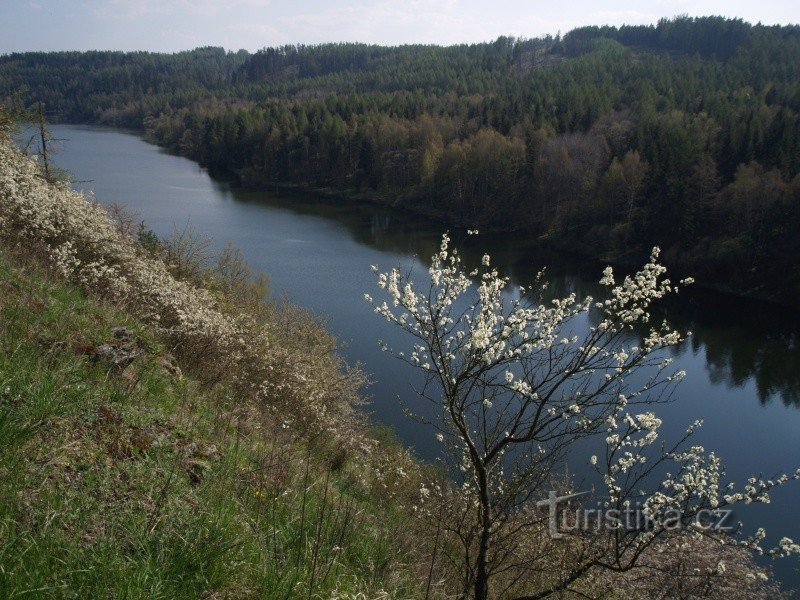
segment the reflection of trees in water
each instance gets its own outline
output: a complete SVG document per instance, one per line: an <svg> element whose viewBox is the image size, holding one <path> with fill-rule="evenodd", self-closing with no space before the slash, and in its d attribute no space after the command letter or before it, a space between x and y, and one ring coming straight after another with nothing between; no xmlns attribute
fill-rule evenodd
<svg viewBox="0 0 800 600"><path fill-rule="evenodd" d="M788 349L787 340L769 336L763 337L759 340L750 339L744 344L736 332L729 331L712 332L704 337L706 352L706 361L712 382L724 381L734 385L743 385L750 377L754 378L760 401L765 404L775 397L781 398L785 405L800 405L800 352Z"/></svg>
<svg viewBox="0 0 800 600"><path fill-rule="evenodd" d="M668 304L659 318L663 318L667 312L672 323L681 328L694 331L690 341L694 353L704 349L706 366L712 383L740 387L753 378L760 402L765 403L779 397L784 404L800 406L800 349L797 342L800 331L800 322L789 309L756 301L732 297L701 290L693 290L680 302Z"/></svg>
<svg viewBox="0 0 800 600"><path fill-rule="evenodd" d="M680 295L654 307L653 321L658 322L666 318L678 330L694 332L688 343L694 353L704 350L706 368L712 383L740 387L753 379L761 404L779 398L787 405L800 406L800 322L790 309L765 303L702 290L689 288ZM574 291L580 296L592 295L597 297L603 291L584 266L580 274L567 274L568 266L562 264L560 271L557 264L550 279L550 297L561 297ZM588 316L590 324L595 325L600 321L599 312Z"/></svg>
<svg viewBox="0 0 800 600"><path fill-rule="evenodd" d="M653 321L667 318L673 326L683 331L691 330L694 334L689 343L695 353L704 349L707 370L712 383L741 387L752 377L762 404L779 397L786 405L800 405L800 350L797 343L800 332L800 321L787 309L761 302L741 299L694 288L654 308ZM448 227L431 219L370 204L309 198L272 196L265 199L268 204L291 210L299 214L313 215L332 219L346 228L355 242L386 252L415 255L425 262L438 248L441 234ZM478 265L484 252L491 253L493 263L517 285L529 285L542 267L547 266L549 285L547 299L564 296L574 292L580 297L588 295L599 296L603 291L598 282L602 264L559 252L545 250L532 239L525 239L524 233L467 237L463 232L453 231L452 236L467 265ZM264 194L236 193L237 200L264 199ZM588 317L590 323L596 324L600 316L593 314Z"/></svg>
<svg viewBox="0 0 800 600"><path fill-rule="evenodd" d="M712 383L740 387L753 378L759 399L764 404L778 397L787 405L800 406L800 321L789 308L694 288L687 288L681 294L653 307L653 323L666 318L675 327L682 331L692 331L693 335L688 342L695 353L704 349L707 372ZM553 265L550 280L550 297L562 297L574 291L581 297L588 295L598 296L604 292L597 282L600 271L595 264L578 263L577 274L573 259L551 254L549 264ZM599 313L589 314L589 322L595 326L599 321Z"/></svg>
<svg viewBox="0 0 800 600"><path fill-rule="evenodd" d="M800 407L800 352L796 346L797 330L793 327L787 330L773 329L764 331L752 330L748 327L706 328L700 325L697 338L704 344L706 362L711 380L715 383L724 382L730 385L742 386L752 377L761 402L765 403L779 397L786 405L794 404Z"/></svg>

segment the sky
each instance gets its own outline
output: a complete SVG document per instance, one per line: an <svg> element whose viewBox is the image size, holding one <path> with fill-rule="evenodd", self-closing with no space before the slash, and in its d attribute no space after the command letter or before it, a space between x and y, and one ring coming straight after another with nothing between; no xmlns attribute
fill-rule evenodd
<svg viewBox="0 0 800 600"><path fill-rule="evenodd" d="M310 43L356 41L391 45L405 43L427 43L450 44L491 40L503 35L526 37L564 33L577 26L592 24L645 24L676 15L721 15L770 24L800 23L800 0L620 0L571 0L563 3L550 0L267 0L0 0L0 52L97 49L175 51L209 45L251 50L290 43Z"/></svg>

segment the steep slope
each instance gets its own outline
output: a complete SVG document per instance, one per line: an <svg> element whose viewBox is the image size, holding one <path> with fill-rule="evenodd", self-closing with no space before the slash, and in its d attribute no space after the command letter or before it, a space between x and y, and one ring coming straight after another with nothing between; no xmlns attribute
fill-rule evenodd
<svg viewBox="0 0 800 600"><path fill-rule="evenodd" d="M378 443L348 408L358 379L340 371L326 333L298 311L267 306L259 313L246 311L247 291L236 296L221 278L204 273L210 290L175 277L156 255L119 231L102 210L67 188L45 182L32 163L3 139L0 143L0 517L0 597L152 598L295 597L350 598L415 597L424 584L408 532L402 490L416 467L398 446ZM255 356L240 350L247 341L252 349L258 336L266 336L275 362L263 361L271 375L257 385L247 379L255 374L235 361ZM231 343L232 323L246 321L251 329L238 331ZM286 370L286 363L306 363L306 374ZM271 327L291 330L290 336L265 331Z"/></svg>

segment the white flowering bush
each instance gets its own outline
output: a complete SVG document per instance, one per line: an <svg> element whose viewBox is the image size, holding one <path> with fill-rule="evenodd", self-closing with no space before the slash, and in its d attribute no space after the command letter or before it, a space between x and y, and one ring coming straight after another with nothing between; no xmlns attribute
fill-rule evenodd
<svg viewBox="0 0 800 600"><path fill-rule="evenodd" d="M685 446L697 424L669 452L657 444L661 420L646 407L666 400L685 373L674 369L667 351L686 339L666 322L652 323L651 304L692 281L688 278L676 284L667 279L656 247L643 269L617 283L612 268L606 268L599 283L606 289L606 299L578 299L575 294L544 301L545 281L541 272L534 287L515 294L485 254L479 267L468 271L446 234L428 269L430 283L422 288L396 268L384 273L373 267L385 300L365 295L377 314L404 330L414 342L408 350L381 347L423 372L419 395L434 407L435 419L416 417L432 426L456 481L456 493L446 495L433 512L445 510L455 524L448 526L461 548L464 594L486 599L492 592L490 581L499 574L517 573L517 580L542 572L529 531L542 535L542 517L531 507L552 489L554 472L578 441L589 436L605 436L606 456L590 458L608 488L607 508L625 510L638 501L647 516L648 526L607 530L603 536L587 536L588 543L561 572L545 583L538 581L543 590L526 597L537 598L563 590L599 568L625 572L635 567L647 549L658 546L674 529L666 519L676 509L688 523L702 511L742 502L767 502L769 490L797 476L784 476L774 481L751 480L743 489L722 486L720 459L698 446ZM643 491L667 462L675 467L650 493ZM433 491L444 489L433 485L420 490L420 512ZM788 539L773 553L787 555L798 547ZM750 539L739 543L755 548L760 540Z"/></svg>
<svg viewBox="0 0 800 600"><path fill-rule="evenodd" d="M257 311L242 310L233 302L190 281L177 278L162 259L145 251L126 229L119 227L104 208L65 185L47 182L36 162L22 154L7 137L0 133L0 235L5 243L46 257L62 276L105 300L123 305L130 312L154 327L181 360L210 383L224 379L234 384L245 401L256 400L278 408L281 419L334 435L342 445L367 447L363 439L347 426L362 378L356 370L344 370L331 337L310 318L295 311L286 310L269 322Z"/></svg>

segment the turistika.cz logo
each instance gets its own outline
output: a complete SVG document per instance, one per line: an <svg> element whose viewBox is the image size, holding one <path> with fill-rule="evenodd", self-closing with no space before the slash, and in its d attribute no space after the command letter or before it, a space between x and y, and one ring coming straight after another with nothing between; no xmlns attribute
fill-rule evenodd
<svg viewBox="0 0 800 600"><path fill-rule="evenodd" d="M677 509L669 509L660 514L657 521L645 511L643 507L631 504L622 509L601 506L589 507L581 505L574 506L573 500L591 493L587 491L559 496L557 491L549 491L548 498L537 502L538 507L548 509L548 523L550 536L554 539L561 539L571 532L586 532L608 530L645 531L657 527L669 530L690 529L722 532L734 530L729 524L733 518L733 511L725 509L709 509L701 510L689 517Z"/></svg>

